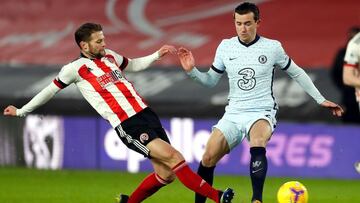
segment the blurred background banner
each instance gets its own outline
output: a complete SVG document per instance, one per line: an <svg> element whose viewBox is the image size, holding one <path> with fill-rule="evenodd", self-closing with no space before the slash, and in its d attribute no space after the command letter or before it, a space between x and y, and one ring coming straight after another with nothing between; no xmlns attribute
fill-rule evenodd
<svg viewBox="0 0 360 203"><path fill-rule="evenodd" d="M126 56L131 58L151 53L165 43L186 47L192 50L197 59L197 66L209 66L212 62L217 46L223 38L230 38L236 34L233 22L233 10L242 1L226 0L192 0L170 1L165 3L161 0L106 0L102 1L76 0L37 0L33 1L25 0L2 0L0 10L1 15L0 46L1 50L0 63L15 66L20 64L57 65L66 63L76 58L79 54L73 36L75 29L84 22L93 21L103 24L109 48L118 51ZM267 0L254 0L260 6L262 23L260 23L259 34L280 40L290 56L300 65L309 68L326 68L330 66L334 52L344 41L344 32L353 25L358 25L360 21L359 17L360 9L358 0L332 1L325 0L307 1ZM176 58L167 58L161 61L161 66L170 66L178 63ZM335 15L340 11L346 11L339 15Z"/></svg>
<svg viewBox="0 0 360 203"><path fill-rule="evenodd" d="M23 144L23 135L24 119L18 118L8 118L0 117L0 166L13 165L18 165L22 166L25 165L24 157Z"/></svg>
<svg viewBox="0 0 360 203"><path fill-rule="evenodd" d="M7 149L11 152L15 151L24 152L24 154L16 154L18 160L25 156L25 164L29 167L45 169L87 169L110 170L120 170L132 172L152 171L151 163L141 155L128 149L120 140L115 132L106 121L97 117L79 117L67 116L63 117L51 116L39 116L33 115L26 118L25 123L19 120L19 124L23 124L24 145L20 145L22 137L13 137L13 142L18 144L5 143L6 135L1 135L0 139L4 146L2 150ZM324 124L303 124L280 122L275 133L272 138L267 149L269 168L268 175L273 176L331 178L360 179L359 175L353 168L353 163L359 159L360 149L358 145L360 126L344 126ZM211 128L217 121L213 119L170 118L161 120L169 136L172 143L184 156L192 168L196 168L202 156L207 138L209 137ZM219 174L230 174L247 175L250 156L248 143L245 141L234 149L233 153L226 156L219 162L216 169ZM19 161L12 164L2 161L1 165L22 165L24 162Z"/></svg>

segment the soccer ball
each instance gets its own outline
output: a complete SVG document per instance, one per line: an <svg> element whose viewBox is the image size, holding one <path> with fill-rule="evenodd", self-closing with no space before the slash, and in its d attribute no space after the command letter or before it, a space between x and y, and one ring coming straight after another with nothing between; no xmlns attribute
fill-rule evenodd
<svg viewBox="0 0 360 203"><path fill-rule="evenodd" d="M308 192L304 185L297 181L291 181L284 183L279 189L277 195L278 203L307 203L308 201Z"/></svg>

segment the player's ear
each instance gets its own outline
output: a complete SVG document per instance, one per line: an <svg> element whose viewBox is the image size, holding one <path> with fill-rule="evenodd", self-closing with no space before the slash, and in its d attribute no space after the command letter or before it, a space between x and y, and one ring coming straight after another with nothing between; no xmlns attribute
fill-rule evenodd
<svg viewBox="0 0 360 203"><path fill-rule="evenodd" d="M84 41L81 41L80 44L81 51L82 50L88 51L89 47L88 43Z"/></svg>
<svg viewBox="0 0 360 203"><path fill-rule="evenodd" d="M260 18L259 20L256 21L257 25L257 27L259 27L261 22Z"/></svg>

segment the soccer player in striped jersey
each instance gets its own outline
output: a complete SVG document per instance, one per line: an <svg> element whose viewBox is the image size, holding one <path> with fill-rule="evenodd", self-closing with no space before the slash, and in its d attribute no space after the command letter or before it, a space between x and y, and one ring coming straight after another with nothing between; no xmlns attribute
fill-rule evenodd
<svg viewBox="0 0 360 203"><path fill-rule="evenodd" d="M345 85L348 85L354 87L355 89L356 98L359 103L359 109L360 107L360 71L360 33L359 31L348 43L344 59L343 76L343 80Z"/></svg>
<svg viewBox="0 0 360 203"><path fill-rule="evenodd" d="M216 190L190 169L180 152L172 147L158 117L148 106L125 76L123 71L140 71L149 67L151 63L170 53L177 53L175 47L168 45L163 46L153 54L140 58L130 59L120 55L113 51L105 48L105 37L100 24L92 23L85 23L78 28L75 33L75 40L80 49L80 57L63 67L56 78L51 83L20 109L10 105L4 109L4 115L13 116L24 116L49 100L62 89L73 83L75 84L83 96L100 115L111 124L124 144L129 148L149 158L155 171L145 178L130 196L120 195L118 200L123 203L136 203L141 202L164 186L172 182L177 177L186 187L211 199L215 202L230 202L234 195L232 189L228 188L224 191Z"/></svg>
<svg viewBox="0 0 360 203"><path fill-rule="evenodd" d="M360 107L360 33L359 31L348 43L344 59L343 76L343 80L345 85L347 85L351 86L355 88L355 92L356 100L357 100L359 104L359 109ZM356 171L360 173L360 161L356 161L355 166Z"/></svg>
<svg viewBox="0 0 360 203"><path fill-rule="evenodd" d="M225 109L225 113L218 123L214 126L198 169L198 174L209 183L213 183L214 169L218 161L235 147L246 137L250 144L250 152L251 156L249 168L253 193L251 200L254 203L262 202L263 188L267 171L266 146L276 126L276 114L278 107L272 92L274 71L278 69L285 71L292 78L321 106L329 109L335 116L341 116L344 110L338 105L325 99L317 89L304 70L288 57L279 41L270 39L257 35L257 29L260 22L258 7L252 3L245 2L236 7L234 14L234 20L237 36L222 41L217 49L213 64L207 72L200 72L195 66L195 60L191 52L183 47L178 50L178 55L183 68L193 80L209 87L216 85L222 75L226 72L229 80L229 89L228 104ZM200 194L196 194L195 203L204 203L207 199Z"/></svg>

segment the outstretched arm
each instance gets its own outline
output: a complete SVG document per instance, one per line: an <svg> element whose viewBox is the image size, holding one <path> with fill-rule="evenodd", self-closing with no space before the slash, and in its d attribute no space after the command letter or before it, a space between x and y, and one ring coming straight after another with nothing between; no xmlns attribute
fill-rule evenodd
<svg viewBox="0 0 360 203"><path fill-rule="evenodd" d="M288 75L294 79L308 94L316 100L316 102L322 106L331 110L333 115L336 116L342 116L342 115L344 111L341 106L337 104L327 100L323 97L319 91L315 86L310 78L303 69L298 66L292 61L289 67L286 71Z"/></svg>
<svg viewBox="0 0 360 203"><path fill-rule="evenodd" d="M188 50L182 47L178 49L178 56L182 67L185 71L193 80L198 82L208 87L212 87L216 85L223 74L215 71L211 68L206 72L200 72L195 66L195 60L191 52L191 51Z"/></svg>
<svg viewBox="0 0 360 203"><path fill-rule="evenodd" d="M176 49L174 46L168 45L163 45L159 50L152 54L147 56L133 59L129 59L129 63L125 70L131 72L135 72L143 70L147 68L155 61L160 59L169 53L175 54L177 50Z"/></svg>
<svg viewBox="0 0 360 203"><path fill-rule="evenodd" d="M3 114L6 116L18 116L23 117L48 101L61 89L52 82L51 84L50 84L40 92L32 99L25 105L22 108L18 109L15 106L11 105L5 108Z"/></svg>

